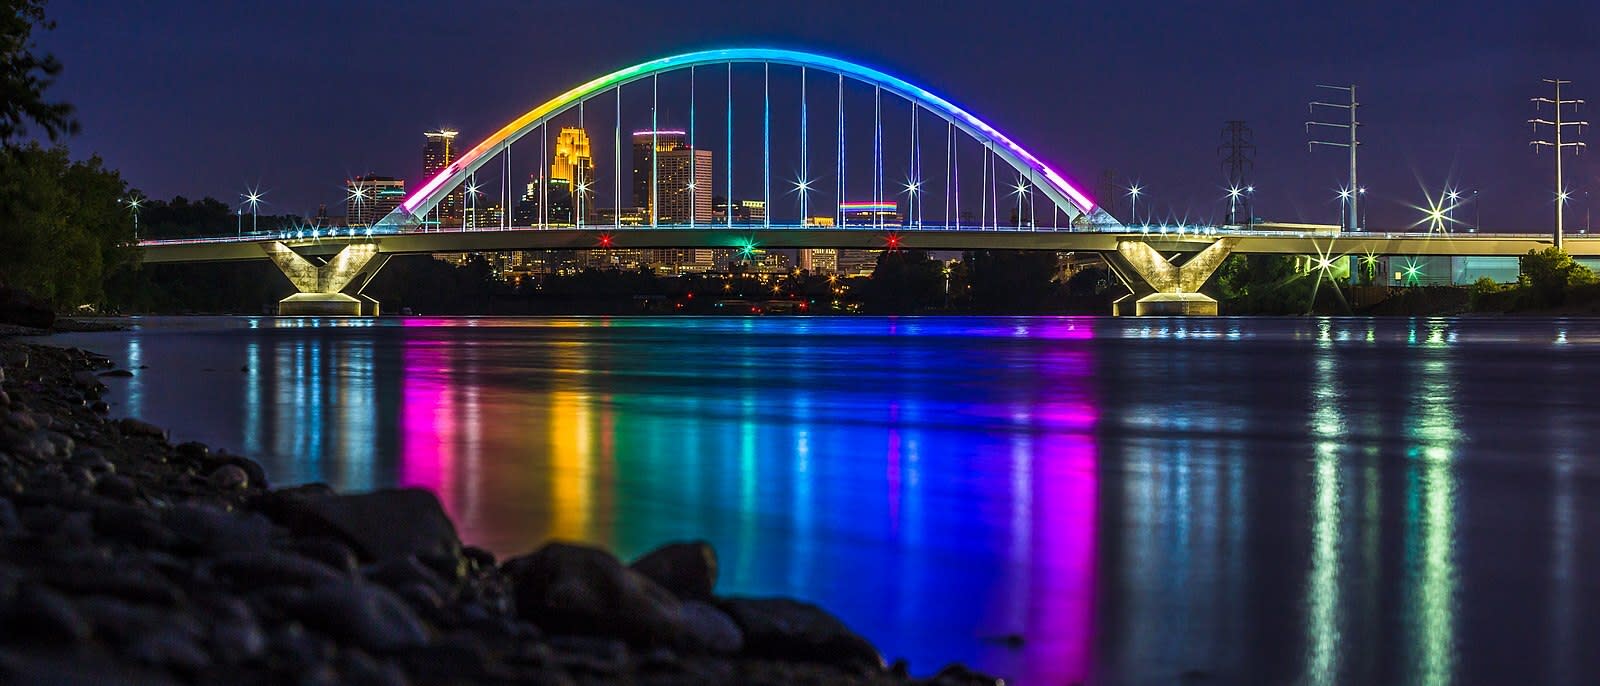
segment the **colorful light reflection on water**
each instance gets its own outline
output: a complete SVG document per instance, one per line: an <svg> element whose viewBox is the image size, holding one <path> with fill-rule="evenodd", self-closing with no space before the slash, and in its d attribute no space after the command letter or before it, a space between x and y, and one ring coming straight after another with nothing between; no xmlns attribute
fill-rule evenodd
<svg viewBox="0 0 1600 686"><path fill-rule="evenodd" d="M1600 426L1588 391L1600 377L1600 320L1108 320L1064 318L430 319L189 319L143 320L135 331L60 338L149 368L113 389L121 411L175 428L175 434L259 456L279 483L322 481L350 490L414 484L437 492L469 541L511 555L553 537L597 542L631 556L674 538L708 538L722 552L724 591L801 596L824 604L920 673L957 659L1029 684L1162 683L1207 676L1229 683L1572 683L1597 672L1596 641L1600 547L1582 536L1600 522L1600 474L1587 456Z"/></svg>

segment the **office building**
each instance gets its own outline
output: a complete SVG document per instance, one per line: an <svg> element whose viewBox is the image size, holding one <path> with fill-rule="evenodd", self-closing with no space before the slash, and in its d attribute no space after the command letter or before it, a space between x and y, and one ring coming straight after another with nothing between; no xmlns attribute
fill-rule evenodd
<svg viewBox="0 0 1600 686"><path fill-rule="evenodd" d="M396 178L379 176L369 174L346 180L347 202L347 223L351 226L370 226L397 208L405 197L405 180Z"/></svg>
<svg viewBox="0 0 1600 686"><path fill-rule="evenodd" d="M688 147L687 143L686 132L681 130L656 130L635 131L632 135L633 163L632 189L633 193L633 206L644 209L647 222L653 207L652 200L652 170L656 167L656 153L683 149Z"/></svg>
<svg viewBox="0 0 1600 686"><path fill-rule="evenodd" d="M455 158L454 140L459 132L451 130L442 129L424 133L426 140L423 150L423 184L430 180L447 167ZM446 195L434 210L433 217L424 221L449 226L460 226L462 219L462 191L458 189Z"/></svg>
<svg viewBox="0 0 1600 686"><path fill-rule="evenodd" d="M681 148L658 152L658 183L657 200L659 204L658 223L667 224L678 224L697 223L711 223L714 218L711 190L712 186L713 155L711 151Z"/></svg>

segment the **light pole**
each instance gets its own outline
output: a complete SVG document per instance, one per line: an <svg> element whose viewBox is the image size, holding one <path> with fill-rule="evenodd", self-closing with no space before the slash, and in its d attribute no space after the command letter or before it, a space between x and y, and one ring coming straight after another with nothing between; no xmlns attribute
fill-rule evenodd
<svg viewBox="0 0 1600 686"><path fill-rule="evenodd" d="M1357 191L1357 195L1360 196L1360 210L1361 214L1359 218L1360 220L1360 227L1364 228L1367 226L1366 217L1367 205L1364 200L1364 197L1367 191L1366 187L1359 187Z"/></svg>
<svg viewBox="0 0 1600 686"><path fill-rule="evenodd" d="M1341 227L1345 226L1349 223L1347 220L1350 209L1350 198L1353 196L1351 190L1347 188L1341 188L1338 194L1340 201L1340 207L1341 211L1340 222Z"/></svg>
<svg viewBox="0 0 1600 686"><path fill-rule="evenodd" d="M1453 213L1461 194L1456 189L1449 189L1446 193L1449 203L1446 210L1447 214L1447 222L1453 226L1454 222Z"/></svg>
<svg viewBox="0 0 1600 686"><path fill-rule="evenodd" d="M1131 200L1131 205L1130 214L1133 222L1138 223L1137 208L1137 201L1139 196L1143 190L1142 186L1135 184L1128 188L1128 194Z"/></svg>
<svg viewBox="0 0 1600 686"><path fill-rule="evenodd" d="M1247 228L1253 229L1254 212L1253 205L1253 196L1256 188L1252 185L1248 185L1245 190L1246 196Z"/></svg>
<svg viewBox="0 0 1600 686"><path fill-rule="evenodd" d="M252 233L254 234L257 230L258 206L263 195L257 191L253 189L244 197L246 202L252 211Z"/></svg>
<svg viewBox="0 0 1600 686"><path fill-rule="evenodd" d="M1233 186L1228 189L1228 194L1230 207L1228 218L1231 225L1238 225L1237 218L1237 209L1238 201L1244 190L1238 186Z"/></svg>
<svg viewBox="0 0 1600 686"><path fill-rule="evenodd" d="M135 242L139 241L139 211L142 205L142 199L134 195L122 201L128 205L132 213L133 223L133 232Z"/></svg>
<svg viewBox="0 0 1600 686"><path fill-rule="evenodd" d="M1340 123L1313 121L1306 122L1306 129L1309 135L1312 126L1347 129L1349 142L1337 142L1314 140L1308 141L1308 147L1318 145L1347 148L1349 153L1349 169L1350 179L1348 187L1353 194L1345 197L1349 206L1346 218L1349 224L1348 229L1354 231L1359 229L1357 223L1360 218L1357 213L1358 193L1359 186L1357 180L1358 121L1357 114L1359 104L1357 100L1357 89L1354 84L1347 86L1319 85L1318 88L1343 91L1348 93L1349 99L1348 104L1344 104L1315 101L1310 103L1309 110L1315 114L1317 107L1348 110L1349 116L1348 123Z"/></svg>
<svg viewBox="0 0 1600 686"><path fill-rule="evenodd" d="M1475 215L1474 226L1474 231L1475 233L1481 230L1481 203L1478 199L1479 194L1479 190L1473 190L1472 195Z"/></svg>

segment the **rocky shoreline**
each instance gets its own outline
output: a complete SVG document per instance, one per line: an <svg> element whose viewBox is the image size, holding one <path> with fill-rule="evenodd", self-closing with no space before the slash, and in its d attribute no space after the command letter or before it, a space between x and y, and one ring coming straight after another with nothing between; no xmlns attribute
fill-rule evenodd
<svg viewBox="0 0 1600 686"><path fill-rule="evenodd" d="M454 526L432 493L410 489L341 496L322 484L271 490L258 463L196 443L170 444L163 429L134 419L108 420L100 376L127 373L93 353L0 339L0 592L0 684L281 684L828 684L961 686L1002 682L953 665L924 680L909 677L905 663L886 664L873 646L819 607L788 599L717 596L715 552L703 542L671 543L627 565L604 550L559 541L506 561L459 541Z"/></svg>

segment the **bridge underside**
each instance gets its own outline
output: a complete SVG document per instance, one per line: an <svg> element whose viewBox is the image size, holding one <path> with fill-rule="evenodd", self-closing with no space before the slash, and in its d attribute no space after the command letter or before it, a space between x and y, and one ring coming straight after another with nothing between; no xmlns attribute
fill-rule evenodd
<svg viewBox="0 0 1600 686"><path fill-rule="evenodd" d="M887 249L958 250L1036 250L1099 253L1133 293L1115 304L1116 315L1179 314L1217 314L1217 302L1201 292L1223 262L1233 252L1307 255L1520 256L1552 244L1543 236L1431 236L1378 234L1308 235L1157 235L1099 231L824 228L819 227L714 226L710 227L613 227L426 232L275 240L154 241L142 244L145 263L166 263L271 259L299 292L279 303L281 315L376 315L379 303L361 292L392 255L461 252L667 248L802 248ZM1578 258L1600 256L1600 239L1567 239L1565 249Z"/></svg>

